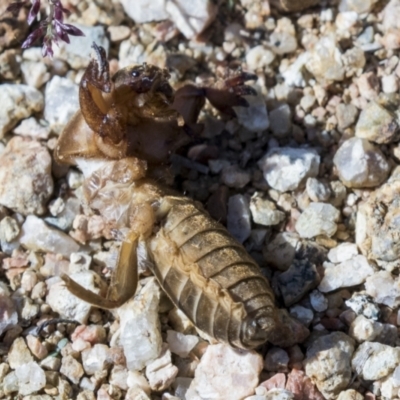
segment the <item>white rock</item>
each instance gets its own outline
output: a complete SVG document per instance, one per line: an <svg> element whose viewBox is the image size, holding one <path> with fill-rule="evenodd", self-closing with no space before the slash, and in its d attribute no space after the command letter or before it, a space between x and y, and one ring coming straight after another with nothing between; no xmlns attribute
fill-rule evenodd
<svg viewBox="0 0 400 400"><path fill-rule="evenodd" d="M139 0L135 1L125 0L121 0L121 3L127 15L134 20L137 24L153 21L158 21L168 19L169 15L166 10L166 0Z"/></svg>
<svg viewBox="0 0 400 400"><path fill-rule="evenodd" d="M160 290L154 278L148 278L139 283L144 286L138 288L136 296L118 309L118 314L120 318L120 342L124 350L128 369L133 370L140 370L153 361L159 356L161 349L162 341L159 324L158 311Z"/></svg>
<svg viewBox="0 0 400 400"><path fill-rule="evenodd" d="M13 392L17 392L19 388L18 381L18 379L15 373L15 371L12 371L5 376L2 382L3 389L5 394L9 394Z"/></svg>
<svg viewBox="0 0 400 400"><path fill-rule="evenodd" d="M15 369L22 366L34 361L34 359L26 344L24 339L21 337L17 337L14 341L9 351L8 356L8 362L11 368Z"/></svg>
<svg viewBox="0 0 400 400"><path fill-rule="evenodd" d="M82 351L81 355L82 359L82 364L86 374L91 375L95 374L96 372L100 372L106 369L110 361L110 349L107 345L103 344L95 344L92 348L88 349Z"/></svg>
<svg viewBox="0 0 400 400"><path fill-rule="evenodd" d="M377 0L341 0L339 5L339 9L341 12L348 11L353 11L359 14L367 13L371 11Z"/></svg>
<svg viewBox="0 0 400 400"><path fill-rule="evenodd" d="M307 193L310 199L315 202L324 202L328 200L330 198L331 194L331 190L328 184L319 181L318 179L311 177L307 179L306 186Z"/></svg>
<svg viewBox="0 0 400 400"><path fill-rule="evenodd" d="M269 65L274 61L275 57L274 53L265 46L263 45L258 45L247 51L246 56L246 63L249 70L254 71L258 69L261 69Z"/></svg>
<svg viewBox="0 0 400 400"><path fill-rule="evenodd" d="M318 174L320 158L314 149L282 147L283 148L274 148L268 151L267 153L258 163L259 168L264 172L264 177L270 186L275 189L283 192L296 189L304 183L308 177L314 177Z"/></svg>
<svg viewBox="0 0 400 400"><path fill-rule="evenodd" d="M43 96L38 90L22 84L1 84L0 87L0 139L2 139L6 133L10 131L20 120L30 117L33 113L42 111L44 103L43 100Z"/></svg>
<svg viewBox="0 0 400 400"><path fill-rule="evenodd" d="M148 382L143 374L137 371L128 371L127 384L129 388L138 387L140 388L149 395L150 395L151 391L151 389Z"/></svg>
<svg viewBox="0 0 400 400"><path fill-rule="evenodd" d="M0 323L0 336L6 331L12 328L18 324L18 314L14 303L10 297L9 293L0 290L0 316L1 314Z"/></svg>
<svg viewBox="0 0 400 400"><path fill-rule="evenodd" d="M42 389L46 384L46 377L45 373L41 367L35 362L31 361L16 368L15 373L18 379L19 389L19 394L20 394L25 396L38 391Z"/></svg>
<svg viewBox="0 0 400 400"><path fill-rule="evenodd" d="M246 100L248 104L248 107L237 106L233 107L239 123L240 124L247 129L252 132L261 132L269 128L270 123L264 97L260 95L250 95L248 96L243 96Z"/></svg>
<svg viewBox="0 0 400 400"><path fill-rule="evenodd" d="M42 214L46 211L46 204L53 192L53 180L51 174L51 157L46 147L42 146L39 142L20 137L14 137L8 144L5 150L0 156L0 204L24 215L35 213Z"/></svg>
<svg viewBox="0 0 400 400"><path fill-rule="evenodd" d="M161 353L158 358L153 361L147 365L146 370L146 376L149 382L151 389L155 391L160 391L164 390L169 387L174 380L178 373L178 368L172 364L171 357L171 353L166 343L163 343Z"/></svg>
<svg viewBox="0 0 400 400"><path fill-rule="evenodd" d="M30 137L34 139L48 139L51 130L47 124L46 126L42 120L39 124L34 116L24 120L15 128L13 132L18 135Z"/></svg>
<svg viewBox="0 0 400 400"><path fill-rule="evenodd" d="M359 342L359 343L367 341L374 341L382 332L384 327L382 323L365 318L363 315L359 315L352 323L349 330L349 335Z"/></svg>
<svg viewBox="0 0 400 400"><path fill-rule="evenodd" d="M396 75L392 74L390 75L386 75L381 78L382 91L387 94L396 93L399 89L399 80Z"/></svg>
<svg viewBox="0 0 400 400"><path fill-rule="evenodd" d="M337 247L333 248L329 251L327 256L329 260L333 263L339 263L347 261L358 255L358 250L357 245L353 243L346 242L338 245Z"/></svg>
<svg viewBox="0 0 400 400"><path fill-rule="evenodd" d="M333 160L339 175L341 181L348 187L360 188L361 187L374 187L379 185L386 180L390 170L390 167L385 157L378 147L375 146L367 140L356 137L354 137L345 141L338 150L335 155Z"/></svg>
<svg viewBox="0 0 400 400"><path fill-rule="evenodd" d="M80 379L84 374L84 371L82 365L75 359L70 355L69 355L62 357L62 362L60 370L60 373L66 376L72 383L77 384L79 383Z"/></svg>
<svg viewBox="0 0 400 400"><path fill-rule="evenodd" d="M127 369L120 365L115 365L112 369L110 375L110 384L114 385L118 387L123 390L127 390L128 388L127 381L129 373Z"/></svg>
<svg viewBox="0 0 400 400"><path fill-rule="evenodd" d="M198 336L192 335L186 335L176 331L171 330L167 330L167 341L169 345L171 352L178 355L183 358L187 357L193 348L195 347L199 340Z"/></svg>
<svg viewBox="0 0 400 400"><path fill-rule="evenodd" d="M306 86L306 81L304 76L305 68L306 63L310 60L310 52L304 52L299 54L295 59L289 66L282 74L283 79L285 80L285 84L290 87L291 86L302 87Z"/></svg>
<svg viewBox="0 0 400 400"><path fill-rule="evenodd" d="M93 42L105 49L107 54L109 50L109 41L107 38L105 27L101 26L88 26L77 24L73 24L83 32L85 36L70 36L70 43L68 44L62 41L59 42L59 46L53 46L54 53L54 57L65 61L74 69L86 68L90 61L90 56Z"/></svg>
<svg viewBox="0 0 400 400"><path fill-rule="evenodd" d="M58 312L62 318L71 319L79 322L85 325L91 309L91 305L73 295L65 286L59 277L54 277L47 280L49 291L45 301L51 307L53 311ZM104 286L101 281L100 277L93 271L86 271L73 274L69 276L85 288L96 293L99 293L100 287Z"/></svg>
<svg viewBox="0 0 400 400"><path fill-rule="evenodd" d="M261 356L253 351L245 351L234 349L227 345L221 344L208 346L205 353L201 358L200 363L195 372L195 378L192 382L186 394L186 400L198 400L206 398L228 398L231 400L239 400L252 394L258 382L258 376L262 369L263 364Z"/></svg>
<svg viewBox="0 0 400 400"><path fill-rule="evenodd" d="M79 90L78 86L69 79L56 76L55 75L46 86L45 91L45 105L44 116L53 131L59 134L61 133L67 123L79 108L79 103L78 94Z"/></svg>
<svg viewBox="0 0 400 400"><path fill-rule="evenodd" d="M339 288L355 286L365 282L368 277L374 274L374 270L364 255L357 255L351 259L335 265L327 263L324 263L325 270L323 278L318 288L322 293L330 292Z"/></svg>
<svg viewBox="0 0 400 400"><path fill-rule="evenodd" d="M353 293L352 297L345 301L346 306L353 310L357 315L363 315L367 318L376 321L380 318L381 314L381 310L373 301L372 297L366 294L361 292L362 293Z"/></svg>
<svg viewBox="0 0 400 400"><path fill-rule="evenodd" d="M330 237L336 233L337 227L337 222L340 216L340 212L336 208L329 204L314 202L309 205L303 212L298 219L295 226L296 230L302 238L311 238L320 235L326 235Z"/></svg>
<svg viewBox="0 0 400 400"><path fill-rule="evenodd" d="M230 233L242 244L250 235L251 231L250 210L249 206L249 202L246 196L239 194L230 197L228 201L227 224L227 228Z"/></svg>
<svg viewBox="0 0 400 400"><path fill-rule="evenodd" d="M380 343L372 342L364 342L359 346L355 352L351 362L353 371L356 371L362 379L373 381L386 377L400 364L400 348L385 345Z"/></svg>
<svg viewBox="0 0 400 400"><path fill-rule="evenodd" d="M42 219L40 219L32 215L29 215L22 226L21 231L20 243L30 250L35 251L40 251L52 253L61 254L66 257L69 257L71 253L78 252L80 247L70 236L45 224Z"/></svg>
<svg viewBox="0 0 400 400"><path fill-rule="evenodd" d="M264 198L257 192L251 197L250 204L250 208L254 222L266 226L276 225L285 219L285 213L276 209L276 207L274 203Z"/></svg>
<svg viewBox="0 0 400 400"><path fill-rule="evenodd" d="M39 89L42 86L50 79L50 74L47 70L46 64L42 62L26 61L21 62L21 70L25 83L32 87Z"/></svg>
<svg viewBox="0 0 400 400"><path fill-rule="evenodd" d="M376 302L380 304L384 304L392 308L397 308L400 304L400 281L397 277L395 280L391 273L387 271L378 271L366 279L365 286L366 291Z"/></svg>
<svg viewBox="0 0 400 400"><path fill-rule="evenodd" d="M360 394L360 393L353 389L349 389L345 391L342 391L337 399L338 400L364 400L364 396Z"/></svg>

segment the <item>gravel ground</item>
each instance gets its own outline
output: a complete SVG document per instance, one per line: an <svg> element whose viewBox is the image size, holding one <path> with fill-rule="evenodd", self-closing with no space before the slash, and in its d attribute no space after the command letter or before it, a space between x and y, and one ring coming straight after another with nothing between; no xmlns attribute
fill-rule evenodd
<svg viewBox="0 0 400 400"><path fill-rule="evenodd" d="M232 0L228 1L184 0L69 0L62 3L73 12L67 21L80 27L86 37L71 37L71 44L56 46L54 59L42 59L40 47L21 50L19 45L28 33L25 8L12 23L3 13L9 1L0 0L0 303L0 398L33 400L62 399L262 400L355 399L400 399L400 291L399 264L400 248L400 128L399 97L400 0L301 0ZM113 312L93 308L67 292L58 275L68 273L84 287L102 293L116 263L119 247L102 216L94 214L83 203L83 175L78 169L57 165L52 158L57 138L78 107L78 84L90 59L90 48L93 41L107 49L113 73L125 66L146 62L170 69L172 85L176 88L189 81L208 86L240 67L258 76L251 84L258 94L248 98L249 107L236 109L237 119L224 116L207 104L199 117L205 127L200 140L172 159L176 190L203 203L212 216L222 222L255 258L270 281L279 306L300 322L302 330L293 332L294 345L283 348L266 344L255 351L239 351L217 343L196 330L182 313L174 308L143 263L137 296Z"/></svg>

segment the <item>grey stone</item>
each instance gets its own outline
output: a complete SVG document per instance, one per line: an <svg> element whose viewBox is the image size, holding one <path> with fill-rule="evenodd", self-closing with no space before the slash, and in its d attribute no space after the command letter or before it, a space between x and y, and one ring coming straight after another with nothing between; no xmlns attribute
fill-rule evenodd
<svg viewBox="0 0 400 400"><path fill-rule="evenodd" d="M338 125L339 129L343 130L353 125L354 121L355 122L358 115L358 111L356 107L352 104L347 104L341 103L337 105L336 110L336 116L338 121Z"/></svg>
<svg viewBox="0 0 400 400"><path fill-rule="evenodd" d="M291 128L291 112L290 108L288 104L283 104L278 107L270 112L269 116L270 120L270 128L272 132L275 137L280 138L285 137L289 132Z"/></svg>
<svg viewBox="0 0 400 400"><path fill-rule="evenodd" d="M227 224L227 228L230 233L242 244L250 235L251 231L250 210L249 206L249 202L246 196L239 194L230 197L228 203Z"/></svg>

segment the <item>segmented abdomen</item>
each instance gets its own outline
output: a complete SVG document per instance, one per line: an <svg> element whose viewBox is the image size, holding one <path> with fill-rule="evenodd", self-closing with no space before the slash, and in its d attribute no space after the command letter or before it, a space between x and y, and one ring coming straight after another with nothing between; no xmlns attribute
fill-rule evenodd
<svg viewBox="0 0 400 400"><path fill-rule="evenodd" d="M253 348L266 341L269 333L273 328L274 299L271 289L256 263L248 254L242 245L235 240L222 225L213 220L209 215L187 198L167 196L163 201L160 231L151 239L150 247L155 263L154 272L164 290L175 304L187 315L198 328L219 340L240 348Z"/></svg>

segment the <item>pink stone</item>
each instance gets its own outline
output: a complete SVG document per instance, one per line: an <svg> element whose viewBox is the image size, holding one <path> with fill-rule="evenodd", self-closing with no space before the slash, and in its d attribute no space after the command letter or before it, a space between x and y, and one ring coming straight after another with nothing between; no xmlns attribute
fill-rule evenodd
<svg viewBox="0 0 400 400"><path fill-rule="evenodd" d="M294 400L324 400L324 398L312 382L310 378L305 375L304 371L296 370L294 369L289 373L287 382L286 389L290 391L294 394Z"/></svg>
<svg viewBox="0 0 400 400"><path fill-rule="evenodd" d="M71 337L73 342L79 338L83 340L92 344L92 345L98 343L103 343L106 337L106 331L102 326L98 325L91 325L85 326L84 325L77 326Z"/></svg>
<svg viewBox="0 0 400 400"><path fill-rule="evenodd" d="M48 354L48 351L46 347L42 344L38 338L32 335L28 335L26 338L27 344L28 347L34 356L40 360L44 359Z"/></svg>
<svg viewBox="0 0 400 400"><path fill-rule="evenodd" d="M285 389L286 377L284 373L277 373L269 379L263 382L259 385L265 387L268 391L275 388L280 388Z"/></svg>

